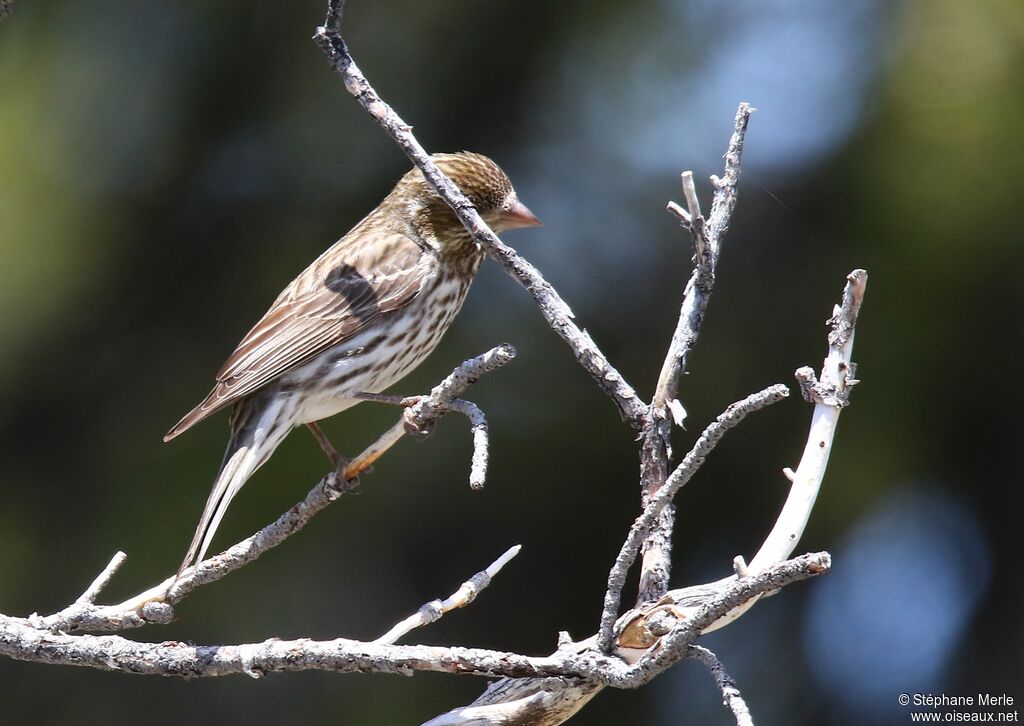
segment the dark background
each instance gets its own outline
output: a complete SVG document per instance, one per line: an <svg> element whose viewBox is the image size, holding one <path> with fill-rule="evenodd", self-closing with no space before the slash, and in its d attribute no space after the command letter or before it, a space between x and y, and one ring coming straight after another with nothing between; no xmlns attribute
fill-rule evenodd
<svg viewBox="0 0 1024 726"><path fill-rule="evenodd" d="M800 551L829 549L836 560L832 575L787 589L708 641L735 675L759 724L907 724L899 693L1023 695L1024 604L1015 562L1020 550L1021 226L1024 7L1016 0L818 3L691 0L354 2L346 19L346 36L361 67L432 151L474 149L498 159L545 227L506 236L557 285L604 351L646 398L652 392L689 269L689 239L662 209L680 198L678 173L693 168L706 205L739 100L754 103L737 210L703 333L680 393L691 418L675 442L681 452L724 405L824 357L826 318L854 266L872 274L854 352L862 382L842 420L826 481ZM105 598L129 596L173 571L191 535L226 440L223 415L165 446L160 435L206 393L223 358L291 277L377 203L410 164L346 93L309 37L323 16L320 2L20 1L0 31L0 612L52 612L74 599L118 548L131 556ZM338 502L282 547L182 603L176 624L127 634L131 637L225 644L305 636L374 638L428 599L445 595L514 542L524 551L477 602L406 640L545 654L563 628L579 638L596 630L606 573L638 508L636 449L630 433L519 287L488 262L455 325L435 354L396 390L423 392L460 361L505 340L515 343L521 356L472 390L493 425L492 469L483 493L467 488L469 437L464 420L446 419L428 442L403 441L365 480L362 493ZM0 661L5 723L416 723L476 697L486 682L472 677L297 674L181 681ZM812 409L795 395L731 433L680 497L673 585L724 576L734 555L755 553L788 491L780 469L797 463ZM640 692L603 692L572 723L732 723L704 666L686 661ZM327 468L313 440L297 431L237 499L218 537L221 546L245 536L297 501ZM392 422L394 411L365 404L325 426L342 450L353 454Z"/></svg>

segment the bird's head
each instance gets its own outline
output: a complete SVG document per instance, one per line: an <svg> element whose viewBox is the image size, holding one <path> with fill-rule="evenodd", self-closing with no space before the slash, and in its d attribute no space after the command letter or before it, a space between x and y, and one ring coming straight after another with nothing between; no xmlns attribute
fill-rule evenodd
<svg viewBox="0 0 1024 726"><path fill-rule="evenodd" d="M538 226L542 223L518 198L507 175L497 164L487 157L471 152L436 154L431 157L440 170L453 181L468 198L488 225L497 233L516 228ZM462 226L450 208L427 183L419 169L414 169L405 175L395 188L395 192L419 208L415 213L416 225L421 231L437 238L444 238L455 232L460 238Z"/></svg>

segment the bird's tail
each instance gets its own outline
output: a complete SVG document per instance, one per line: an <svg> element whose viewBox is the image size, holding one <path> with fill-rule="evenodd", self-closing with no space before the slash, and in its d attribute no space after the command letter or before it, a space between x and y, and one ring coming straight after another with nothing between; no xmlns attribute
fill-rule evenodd
<svg viewBox="0 0 1024 726"><path fill-rule="evenodd" d="M231 435L220 469L205 506L199 523L186 555L178 571L178 578L190 564L202 562L229 504L244 484L261 465L266 462L294 425L294 411L288 397L257 394L244 399L235 406L230 420Z"/></svg>

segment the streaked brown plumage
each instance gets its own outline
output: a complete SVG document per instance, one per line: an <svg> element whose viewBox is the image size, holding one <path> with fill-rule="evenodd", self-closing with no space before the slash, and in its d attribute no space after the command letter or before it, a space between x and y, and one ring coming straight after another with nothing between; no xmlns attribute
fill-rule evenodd
<svg viewBox="0 0 1024 726"><path fill-rule="evenodd" d="M249 331L216 376L218 381L209 395L166 434L166 442L224 407L235 404L230 421L231 435L219 473L179 573L194 561L201 561L232 498L295 425L318 421L359 403L354 393L382 391L413 369L434 349L460 308L484 254L444 202L429 187L418 169L404 175L382 203L316 260L280 294L263 318ZM540 223L518 199L505 173L485 156L465 152L431 157L471 200L485 220L496 232Z"/></svg>

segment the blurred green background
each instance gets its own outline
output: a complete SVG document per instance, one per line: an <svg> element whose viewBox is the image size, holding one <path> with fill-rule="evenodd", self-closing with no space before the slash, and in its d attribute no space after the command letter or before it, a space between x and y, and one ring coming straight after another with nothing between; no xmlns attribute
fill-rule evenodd
<svg viewBox="0 0 1024 726"><path fill-rule="evenodd" d="M476 149L497 159L545 227L507 235L565 295L579 319L644 397L652 391L689 270L689 240L662 209L680 195L678 172L718 173L738 101L754 103L739 201L712 304L680 395L691 417L675 443L681 452L724 405L824 357L826 318L850 269L865 266L871 276L855 351L862 383L842 420L828 476L800 551L829 549L835 572L763 602L740 622L707 638L738 680L758 724L898 724L910 720L899 693L1006 693L1024 700L1024 600L1013 559L1020 546L1020 358L1024 306L1020 204L1024 189L1024 6L1017 0L825 3L683 0L353 2L345 30L358 63L432 150ZM223 359L287 281L381 199L410 164L346 93L309 37L322 18L322 3L19 1L0 33L0 612L52 612L74 599L118 548L131 557L105 597L128 596L173 571L191 536L227 435L224 415L165 446L160 435L206 393ZM477 602L410 639L547 654L563 628L579 638L595 631L607 570L638 507L636 452L630 433L521 290L489 262L442 347L396 390L423 392L459 361L506 340L521 356L472 391L493 426L492 468L483 493L467 488L469 437L464 420L445 419L429 442L404 441L365 478L362 493L339 501L287 544L180 605L175 625L128 633L129 637L222 644L304 636L374 638L428 599L445 595L514 542L525 549ZM424 674L411 678L306 673L183 681L0 661L0 692L9 693L3 723L417 723L479 695L483 679ZM788 490L779 468L797 464L811 410L795 395L732 432L680 497L673 584L719 578L735 555L756 552ZM603 692L573 724L733 723L702 665L686 661L640 692ZM222 546L248 534L298 500L328 467L310 436L297 431L237 499L218 536ZM392 422L395 412L365 404L325 426L341 449L352 454Z"/></svg>

